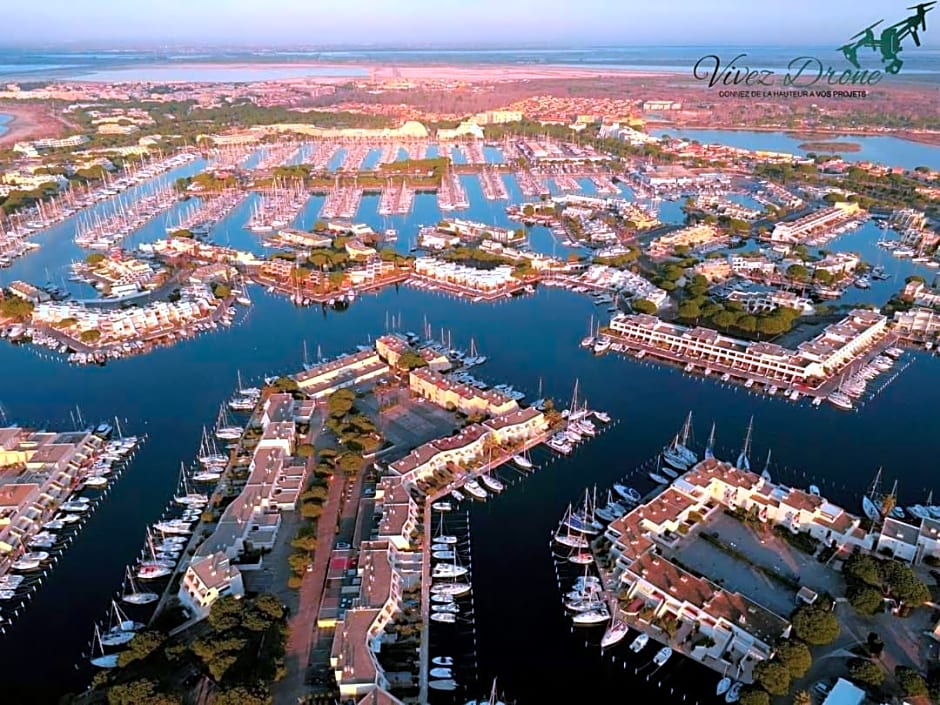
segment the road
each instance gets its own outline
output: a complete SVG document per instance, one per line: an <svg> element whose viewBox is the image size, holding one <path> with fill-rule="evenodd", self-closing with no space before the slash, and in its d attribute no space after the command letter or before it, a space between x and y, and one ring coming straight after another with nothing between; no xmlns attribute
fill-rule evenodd
<svg viewBox="0 0 940 705"><path fill-rule="evenodd" d="M314 641L317 620L329 565L335 529L337 525L345 482L343 477L337 474L329 478L328 495L318 522L319 545L314 557L312 571L304 573L298 594L299 598L298 607L289 620L289 633L285 656L285 676L274 685L274 705L295 705L305 694L305 680L311 646Z"/></svg>

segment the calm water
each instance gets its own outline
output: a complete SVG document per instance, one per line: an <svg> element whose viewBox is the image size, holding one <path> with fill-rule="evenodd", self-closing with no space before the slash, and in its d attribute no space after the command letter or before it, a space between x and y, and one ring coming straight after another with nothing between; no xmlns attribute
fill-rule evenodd
<svg viewBox="0 0 940 705"><path fill-rule="evenodd" d="M861 145L861 151L841 153L842 158L848 161L869 161L899 166L910 169L923 165L935 170L940 168L940 146L921 144L890 136L863 136L849 135L836 138L836 140ZM804 137L794 137L782 132L768 132L741 130L699 129L681 129L668 128L650 130L656 138L664 135L709 144L720 144L745 149L772 151L800 154L813 150L800 149L799 145L811 141ZM824 141L834 141L827 137Z"/></svg>
<svg viewBox="0 0 940 705"><path fill-rule="evenodd" d="M254 65L212 66L142 66L133 68L96 71L78 76L81 80L99 82L170 82L241 83L310 77L366 77L368 73L365 68L346 67L299 66L295 67L267 67L262 64Z"/></svg>
<svg viewBox="0 0 940 705"><path fill-rule="evenodd" d="M101 368L76 368L26 346L0 345L0 369L17 370L4 378L1 402L11 420L54 428L70 428L69 412L79 405L86 419L122 418L129 432L151 437L40 591L25 614L0 642L0 660L6 665L5 702L52 702L63 692L82 689L90 676L83 659L94 619L101 618L128 565L139 553L146 526L157 519L176 485L179 462L193 458L203 425L212 425L219 401L230 395L239 369L247 382L268 374L298 370L304 340L327 355L339 354L383 332L388 315L401 315L404 330L420 330L425 316L435 331L450 330L455 344L466 346L472 336L490 360L477 374L489 380L508 382L536 397L541 383L545 394L567 401L576 378L592 407L608 410L619 423L569 458L548 463L549 453L535 454L543 469L493 500L472 509L473 557L481 688L494 676L518 703L595 702L620 689L643 693L645 701L671 699L691 682L705 682L710 694L715 677L676 657L649 684L632 670L650 660L652 651L622 667L627 643L603 659L562 617L548 537L566 507L590 484L603 489L654 453L671 436L688 409L694 410L700 439L713 419L718 423L719 445L738 447L749 416L755 414L754 463L770 448L785 467L773 471L780 480L819 484L830 498L856 510L859 493L880 464L889 480L898 477L904 502L920 501L935 484L931 467L922 461L940 451L932 415L938 379L937 360L923 355L859 413L847 414L748 395L745 391L683 376L678 372L613 357L596 358L578 347L592 314L606 315L586 299L566 291L541 289L536 295L495 304L474 304L404 287L362 297L346 312L300 309L254 288L255 305L233 328ZM3 280L59 278L68 262L84 254L71 243L74 221L44 234L40 251L17 262ZM434 195L420 195L411 216L377 216L378 196L364 198L357 218L377 228L399 228L398 248L406 251L420 224L440 219ZM260 252L260 239L243 228L251 207L250 199L218 226L215 240ZM474 206L460 216L510 226L501 202L484 201L477 178L461 177ZM878 262L877 228L846 235L834 245ZM866 295L878 299L894 290L913 264L884 257L884 264L897 279ZM532 228L529 242L538 251L564 253L545 228ZM295 224L306 228L316 219L323 197L308 201ZM134 243L163 236L164 221L159 218L130 240ZM202 167L196 163L170 174L169 180ZM520 197L514 179L506 179L513 198ZM648 490L649 482L638 478L631 483Z"/></svg>
<svg viewBox="0 0 940 705"><path fill-rule="evenodd" d="M0 137L8 131L6 124L10 122L13 118L11 116L4 114L0 114Z"/></svg>

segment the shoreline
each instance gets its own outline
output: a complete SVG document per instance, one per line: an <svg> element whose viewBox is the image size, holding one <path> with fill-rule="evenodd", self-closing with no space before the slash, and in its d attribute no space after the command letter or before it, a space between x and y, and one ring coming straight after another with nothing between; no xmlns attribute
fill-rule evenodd
<svg viewBox="0 0 940 705"><path fill-rule="evenodd" d="M891 137L915 143L933 146L940 146L940 133L926 133L901 130L894 132L888 132L865 128L857 129L842 128L829 131L821 131L818 127L802 129L758 126L728 126L716 127L698 123L681 125L670 123L648 121L646 127L653 130L672 130L677 132L692 131L751 132L777 133L796 139L815 141L819 139L832 140L843 138L876 137Z"/></svg>
<svg viewBox="0 0 940 705"><path fill-rule="evenodd" d="M48 137L57 136L72 128L66 122L53 116L46 105L40 103L30 104L12 104L8 102L0 102L0 114L9 116L10 120L3 125L7 130L0 135L0 148L11 148L15 143Z"/></svg>

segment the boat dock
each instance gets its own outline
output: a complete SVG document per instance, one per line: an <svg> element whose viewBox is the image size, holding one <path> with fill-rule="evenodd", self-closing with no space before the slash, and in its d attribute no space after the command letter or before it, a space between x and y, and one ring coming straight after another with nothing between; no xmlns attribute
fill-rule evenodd
<svg viewBox="0 0 940 705"><path fill-rule="evenodd" d="M490 169L484 168L480 173L480 179L482 191L486 200L509 200L509 194L501 174Z"/></svg>
<svg viewBox="0 0 940 705"><path fill-rule="evenodd" d="M608 329L600 337L608 343L602 352L595 347L595 354L614 353L639 361L647 358L679 368L686 374L697 375L725 383L742 386L750 391L797 401L807 397L817 406L840 390L847 380L872 370L887 371L876 367L884 357L885 351L893 348L899 340L893 332L881 336L846 363L839 370L820 380L816 386L785 380L749 369L741 369L716 360L694 358L674 350L619 336Z"/></svg>
<svg viewBox="0 0 940 705"><path fill-rule="evenodd" d="M95 214L80 218L74 240L80 247L99 250L106 250L118 244L126 237L155 217L168 209L179 199L175 190L167 184L154 192L131 201L119 199L113 203L109 213L105 215Z"/></svg>
<svg viewBox="0 0 940 705"><path fill-rule="evenodd" d="M70 453L76 457L60 470L46 469L41 462L38 468L22 472L35 478L37 499L31 504L7 508L10 531L3 541L12 546L0 561L0 635L25 611L29 602L98 507L108 496L115 482L121 477L144 438L111 436L112 428L103 423L96 428L74 433ZM14 429L25 436L26 442L31 431ZM17 488L15 483L5 487L8 492Z"/></svg>
<svg viewBox="0 0 940 705"><path fill-rule="evenodd" d="M363 194L363 190L354 181L352 185L341 185L338 178L333 188L326 197L319 213L319 217L325 219L332 219L337 218L350 219L355 217L360 205Z"/></svg>

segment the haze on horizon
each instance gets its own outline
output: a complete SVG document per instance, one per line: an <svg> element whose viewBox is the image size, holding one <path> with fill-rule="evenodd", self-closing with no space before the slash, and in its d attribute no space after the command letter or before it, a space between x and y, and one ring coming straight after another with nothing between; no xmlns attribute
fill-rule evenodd
<svg viewBox="0 0 940 705"><path fill-rule="evenodd" d="M809 1L755 3L751 0L674 0L670 2L636 4L622 0L378 0L164 0L156 6L107 0L47 0L38 6L18 1L5 8L5 26L17 30L0 41L4 45L151 47L163 45L232 46L283 48L302 46L354 47L589 46L608 45L631 46L676 45L711 46L806 45L840 43L881 18L886 26L909 16L911 0L832 0L819 4ZM928 15L927 31L921 36L924 47L936 46L940 37L940 9Z"/></svg>

